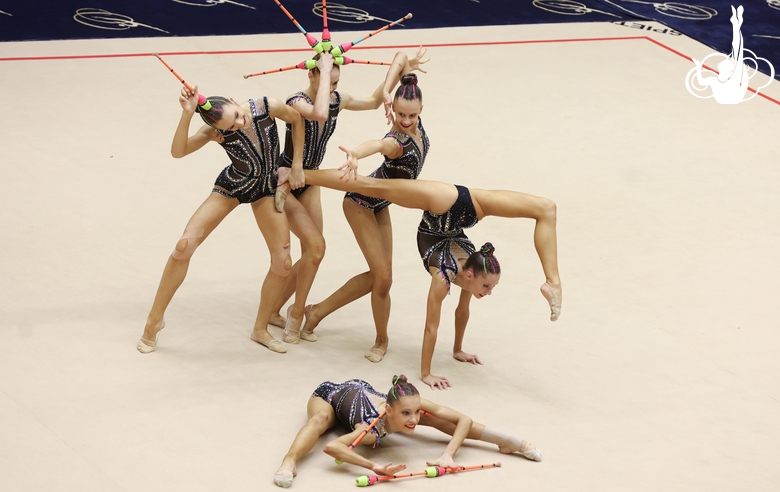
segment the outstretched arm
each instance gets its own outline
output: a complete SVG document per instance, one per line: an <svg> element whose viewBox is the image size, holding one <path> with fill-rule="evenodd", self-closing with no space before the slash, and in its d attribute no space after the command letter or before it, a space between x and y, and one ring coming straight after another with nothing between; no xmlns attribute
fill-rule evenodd
<svg viewBox="0 0 780 492"><path fill-rule="evenodd" d="M269 111L269 115L273 118L278 118L290 124L292 128L293 152L293 158L289 175L279 180L278 187L287 180L292 188L297 189L305 186L305 178L303 172L303 154L305 125L302 116L294 109L286 105L279 100L268 97Z"/></svg>
<svg viewBox="0 0 780 492"><path fill-rule="evenodd" d="M358 175L357 172L359 159L380 153L392 159L400 157L402 149L397 140L391 137L380 140L374 140L365 142L356 148L351 150L339 145L339 149L346 153L346 162L341 166L338 169L343 171L341 178L347 181L351 179L356 180Z"/></svg>
<svg viewBox="0 0 780 492"><path fill-rule="evenodd" d="M352 451L349 447L368 425L360 425L351 433L342 436L328 443L325 447L323 451L337 460L366 468L380 475L392 475L406 468L406 464L396 464L388 463L384 465L380 465ZM365 435L360 444L365 445L373 445L376 441L376 436L370 432Z"/></svg>
<svg viewBox="0 0 780 492"><path fill-rule="evenodd" d="M423 410L432 414L434 418L456 425L451 434L453 436L444 451L436 461L426 462L430 466L455 467L454 456L471 431L473 422L471 418L451 408L436 404L423 398L421 402Z"/></svg>
<svg viewBox="0 0 780 492"><path fill-rule="evenodd" d="M182 109L182 114L173 139L171 149L171 153L174 158L181 158L201 148L210 141L221 141L222 137L215 129L207 125L203 125L192 137L188 136L189 128L191 121L198 103L198 89L196 85L191 91L183 86L179 99Z"/></svg>
<svg viewBox="0 0 780 492"><path fill-rule="evenodd" d="M425 328L422 348L421 365L421 373L422 381L432 388L445 389L451 386L446 377L439 377L431 374L431 364L437 338L437 333L440 321L442 303L447 294L447 285L439 273L435 273L435 269L431 268L431 284L428 295Z"/></svg>

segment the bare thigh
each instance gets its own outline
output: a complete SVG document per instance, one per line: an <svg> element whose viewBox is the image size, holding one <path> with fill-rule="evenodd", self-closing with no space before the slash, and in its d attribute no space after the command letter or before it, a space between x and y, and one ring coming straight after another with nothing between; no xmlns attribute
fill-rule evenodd
<svg viewBox="0 0 780 492"><path fill-rule="evenodd" d="M326 423L327 427L322 432L335 426L337 422L335 412L330 404L321 398L316 396L312 396L307 403L307 418L310 420L316 415L326 416Z"/></svg>
<svg viewBox="0 0 780 492"><path fill-rule="evenodd" d="M322 234L324 225L321 201L321 188L318 186L311 186L297 199L305 209L312 221L318 228Z"/></svg>
<svg viewBox="0 0 780 492"><path fill-rule="evenodd" d="M276 212L274 205L274 196L262 198L252 203L252 208L255 219L263 235L269 250L272 255L277 253L290 243L290 232L287 219L285 214Z"/></svg>
<svg viewBox="0 0 780 492"><path fill-rule="evenodd" d="M345 198L344 203L345 214L371 271L375 273L384 273L389 275L392 267L392 228L387 208L376 215L371 211L360 206L351 200ZM384 215L381 224L377 215Z"/></svg>
<svg viewBox="0 0 780 492"><path fill-rule="evenodd" d="M471 196L479 219L480 220L486 216L494 216L512 218L537 218L544 214L551 201L545 198L514 191L502 190L492 190L470 189Z"/></svg>

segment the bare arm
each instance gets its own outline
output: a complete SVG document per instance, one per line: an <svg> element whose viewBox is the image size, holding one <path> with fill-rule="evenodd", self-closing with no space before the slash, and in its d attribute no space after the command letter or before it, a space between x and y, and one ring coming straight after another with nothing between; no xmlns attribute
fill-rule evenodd
<svg viewBox="0 0 780 492"><path fill-rule="evenodd" d="M432 414L436 418L454 424L455 428L450 441L441 456L435 461L426 463L430 466L437 466L452 467L456 466L453 460L456 453L459 449L471 430L473 422L471 418L453 409L422 399L421 402L423 410Z"/></svg>
<svg viewBox="0 0 780 492"><path fill-rule="evenodd" d="M171 147L171 155L175 158L181 158L201 148L210 141L221 141L222 137L215 129L207 125L202 126L192 137L188 137L189 127L197 105L198 94L196 85L191 92L185 87L183 87L179 99L182 109L182 114L178 125L175 132Z"/></svg>
<svg viewBox="0 0 780 492"><path fill-rule="evenodd" d="M319 83L315 97L314 106L302 100L297 101L292 105L304 118L309 120L323 122L327 120L329 116L330 95L331 81L331 74L333 63L333 57L328 53L322 53L317 61L317 66L319 69Z"/></svg>
<svg viewBox="0 0 780 492"><path fill-rule="evenodd" d="M374 140L365 142L356 148L351 150L341 146L338 148L346 153L346 162L337 169L344 171L340 179L345 179L348 181L351 179L357 179L357 172L359 159L380 153L391 159L399 157L402 153L401 147L395 138L390 137L380 140Z"/></svg>
<svg viewBox="0 0 780 492"><path fill-rule="evenodd" d="M434 376L431 373L431 364L437 338L437 333L440 321L442 303L447 294L447 286L440 274L431 271L431 284L428 295L425 328L422 348L421 363L421 375L423 382L427 384L432 388L446 389L447 387L451 386L447 378Z"/></svg>
<svg viewBox="0 0 780 492"><path fill-rule="evenodd" d="M389 96L390 91L399 83L401 76L416 70L426 73L420 67L421 64L426 63L429 59L421 60L427 49L420 47L415 57L409 59L405 53L401 52L397 53L387 72L385 80L381 83L370 97L366 98L354 98L346 94L342 94L342 100L341 109L354 110L370 110L377 109Z"/></svg>
<svg viewBox="0 0 780 492"><path fill-rule="evenodd" d="M290 124L292 128L293 150L293 157L291 171L287 178L292 188L296 189L305 185L305 179L303 175L303 151L305 135L305 124L302 117L299 112L276 99L268 97L269 111L269 115L274 118L278 118Z"/></svg>
<svg viewBox="0 0 780 492"><path fill-rule="evenodd" d="M400 464L394 465L391 463L384 465L380 465L352 451L349 447L368 425L360 425L352 432L342 436L328 443L325 447L323 451L337 460L366 468L380 475L391 475L406 468L406 464ZM360 443L362 445L373 445L376 441L376 436L369 431Z"/></svg>
<svg viewBox="0 0 780 492"><path fill-rule="evenodd" d="M455 312L455 338L453 348L453 357L462 362L469 362L473 364L482 364L478 356L473 354L469 354L463 351L462 344L470 315L469 307L472 294L466 290L461 290L459 302Z"/></svg>

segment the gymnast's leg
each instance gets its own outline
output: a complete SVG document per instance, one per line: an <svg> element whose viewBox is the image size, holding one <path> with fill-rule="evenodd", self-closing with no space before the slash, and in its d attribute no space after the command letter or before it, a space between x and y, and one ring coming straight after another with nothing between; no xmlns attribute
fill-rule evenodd
<svg viewBox="0 0 780 492"><path fill-rule="evenodd" d="M300 429L274 477L274 484L285 488L290 487L294 478L297 474L296 465L297 461L311 450L321 435L336 424L336 417L332 406L320 397L311 397L308 402L307 409L308 422Z"/></svg>
<svg viewBox="0 0 780 492"><path fill-rule="evenodd" d="M456 201L458 196L457 189L452 185L436 181L400 179L377 179L363 176L359 176L354 180L345 181L340 179L341 171L337 170L304 170L307 184L314 184L338 190L356 192L368 196L387 200L402 207L429 211L439 214L446 213Z"/></svg>
<svg viewBox="0 0 780 492"><path fill-rule="evenodd" d="M148 315L144 331L136 349L143 353L149 353L156 350L157 334L165 325L164 314L175 293L186 277L190 260L196 249L231 211L237 207L239 203L237 199L224 196L216 192L212 192L192 216L188 223L182 236L177 243L173 252L167 262L150 311Z"/></svg>
<svg viewBox="0 0 780 492"><path fill-rule="evenodd" d="M265 239L270 255L270 267L262 286L260 303L251 339L275 352L282 353L286 352L286 348L267 331L267 326L271 316L273 307L284 284L285 277L289 274L292 264L289 252L290 248L290 235L288 223L285 215L279 213L274 209L274 196L266 196L252 203L252 210L259 228Z"/></svg>
<svg viewBox="0 0 780 492"><path fill-rule="evenodd" d="M542 265L546 280L540 290L549 303L551 310L550 320L555 322L560 314L562 298L562 288L558 270L556 220L557 212L556 203L548 199L513 191L471 189L470 193L479 219L489 216L494 216L512 218L531 218L536 220L536 225L534 233L534 244Z"/></svg>
<svg viewBox="0 0 780 492"><path fill-rule="evenodd" d="M487 427L483 424L474 421L466 439L478 440L498 445L500 452L504 454L511 454L517 452L528 459L536 461L542 461L542 456L541 451L532 443L497 430ZM433 427L451 436L452 436L455 430L455 424L439 419L434 416L428 414L421 417L420 424Z"/></svg>

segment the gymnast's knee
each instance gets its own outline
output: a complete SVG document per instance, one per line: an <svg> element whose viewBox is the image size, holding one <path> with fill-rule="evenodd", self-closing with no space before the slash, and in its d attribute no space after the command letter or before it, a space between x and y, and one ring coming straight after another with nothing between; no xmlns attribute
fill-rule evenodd
<svg viewBox="0 0 780 492"><path fill-rule="evenodd" d="M307 254L310 255L311 261L318 266L321 262L323 260L326 248L326 244L323 236L321 234L317 239L313 241L309 248L307 248Z"/></svg>
<svg viewBox="0 0 780 492"><path fill-rule="evenodd" d="M542 213L544 218L548 219L555 220L557 215L557 207L556 203L552 200L543 198L541 204Z"/></svg>
<svg viewBox="0 0 780 492"><path fill-rule="evenodd" d="M292 260L290 256L290 243L288 243L277 252L271 254L271 271L275 274L284 277L288 276L292 267Z"/></svg>
<svg viewBox="0 0 780 492"><path fill-rule="evenodd" d="M190 225L186 228L184 233L177 243L171 257L177 260L189 260L200 242L199 239L203 237L204 229L200 227Z"/></svg>
<svg viewBox="0 0 780 492"><path fill-rule="evenodd" d="M373 292L380 295L384 296L389 294L392 284L393 280L391 271L387 271L383 272L377 272L373 274Z"/></svg>

